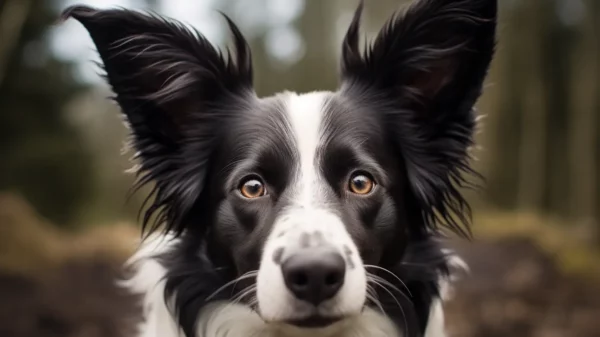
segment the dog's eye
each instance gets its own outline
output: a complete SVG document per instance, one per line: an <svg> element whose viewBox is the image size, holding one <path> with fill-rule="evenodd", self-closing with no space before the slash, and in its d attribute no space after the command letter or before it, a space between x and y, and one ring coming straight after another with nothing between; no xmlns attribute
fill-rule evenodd
<svg viewBox="0 0 600 337"><path fill-rule="evenodd" d="M360 172L352 175L350 179L348 184L348 188L351 192L356 194L365 195L371 192L375 186L375 182L369 174Z"/></svg>
<svg viewBox="0 0 600 337"><path fill-rule="evenodd" d="M263 183L260 179L255 177L250 177L252 178L247 178L243 180L239 188L240 193L246 198L251 199L261 197L266 195L266 189Z"/></svg>

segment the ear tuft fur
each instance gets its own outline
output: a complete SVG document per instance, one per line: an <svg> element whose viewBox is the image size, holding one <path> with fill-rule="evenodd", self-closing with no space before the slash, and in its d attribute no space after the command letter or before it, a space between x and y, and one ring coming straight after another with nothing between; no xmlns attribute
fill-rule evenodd
<svg viewBox="0 0 600 337"><path fill-rule="evenodd" d="M349 97L366 98L362 104L376 102L391 139L396 143L410 182L410 196L419 212L412 217L421 219L421 225L434 230L441 224L466 237L470 236L470 208L459 189L463 187L476 187L467 176L481 177L470 166L468 149L472 146L475 123L474 105L480 94L494 51L497 8L497 0L418 0L402 14L396 14L391 17L365 52L358 49L359 25L362 3L358 8L342 46L342 89Z"/></svg>
<svg viewBox="0 0 600 337"><path fill-rule="evenodd" d="M102 60L106 79L115 93L114 100L120 105L131 131L131 145L136 150L135 159L139 160L138 180L133 190L150 183L154 184L143 219L143 226L150 233L165 224L165 230L180 234L186 222L198 214L192 214L193 206L198 202L208 174L208 162L227 120L255 98L252 86L252 65L250 49L242 35L230 19L226 19L232 31L236 48L234 58L230 53L226 57L198 32L179 22L154 15L123 9L100 10L85 6L71 6L62 13L63 20L71 17L82 23L93 39Z"/></svg>
<svg viewBox="0 0 600 337"><path fill-rule="evenodd" d="M352 67L353 65L362 63L362 55L359 48L360 32L360 23L364 6L364 1L361 0L354 14L350 25L348 29L342 45L342 73L350 73L353 71Z"/></svg>

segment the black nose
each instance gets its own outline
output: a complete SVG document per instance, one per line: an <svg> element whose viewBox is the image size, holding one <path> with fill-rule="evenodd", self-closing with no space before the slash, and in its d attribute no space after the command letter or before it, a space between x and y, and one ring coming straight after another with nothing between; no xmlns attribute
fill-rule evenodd
<svg viewBox="0 0 600 337"><path fill-rule="evenodd" d="M316 305L334 296L340 289L344 283L345 271L345 263L343 257L335 251L329 248L317 248L313 247L299 251L285 260L281 266L285 283L289 290L299 299L304 300Z"/></svg>

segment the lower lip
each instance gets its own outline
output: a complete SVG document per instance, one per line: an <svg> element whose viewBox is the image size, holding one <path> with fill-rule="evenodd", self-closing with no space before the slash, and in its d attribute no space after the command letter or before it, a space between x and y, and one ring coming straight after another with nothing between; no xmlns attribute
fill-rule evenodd
<svg viewBox="0 0 600 337"><path fill-rule="evenodd" d="M292 320L285 322L291 325L302 328L323 328L331 325L341 320L341 317L328 317L316 316L312 316L307 318L298 320Z"/></svg>

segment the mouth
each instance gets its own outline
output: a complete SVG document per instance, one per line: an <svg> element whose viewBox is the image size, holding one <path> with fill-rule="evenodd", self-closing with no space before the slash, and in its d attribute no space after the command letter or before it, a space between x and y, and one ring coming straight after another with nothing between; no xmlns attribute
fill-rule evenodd
<svg viewBox="0 0 600 337"><path fill-rule="evenodd" d="M306 318L290 320L287 320L285 323L298 327L303 328L324 328L329 326L341 320L344 317L326 317L318 315L314 315Z"/></svg>

